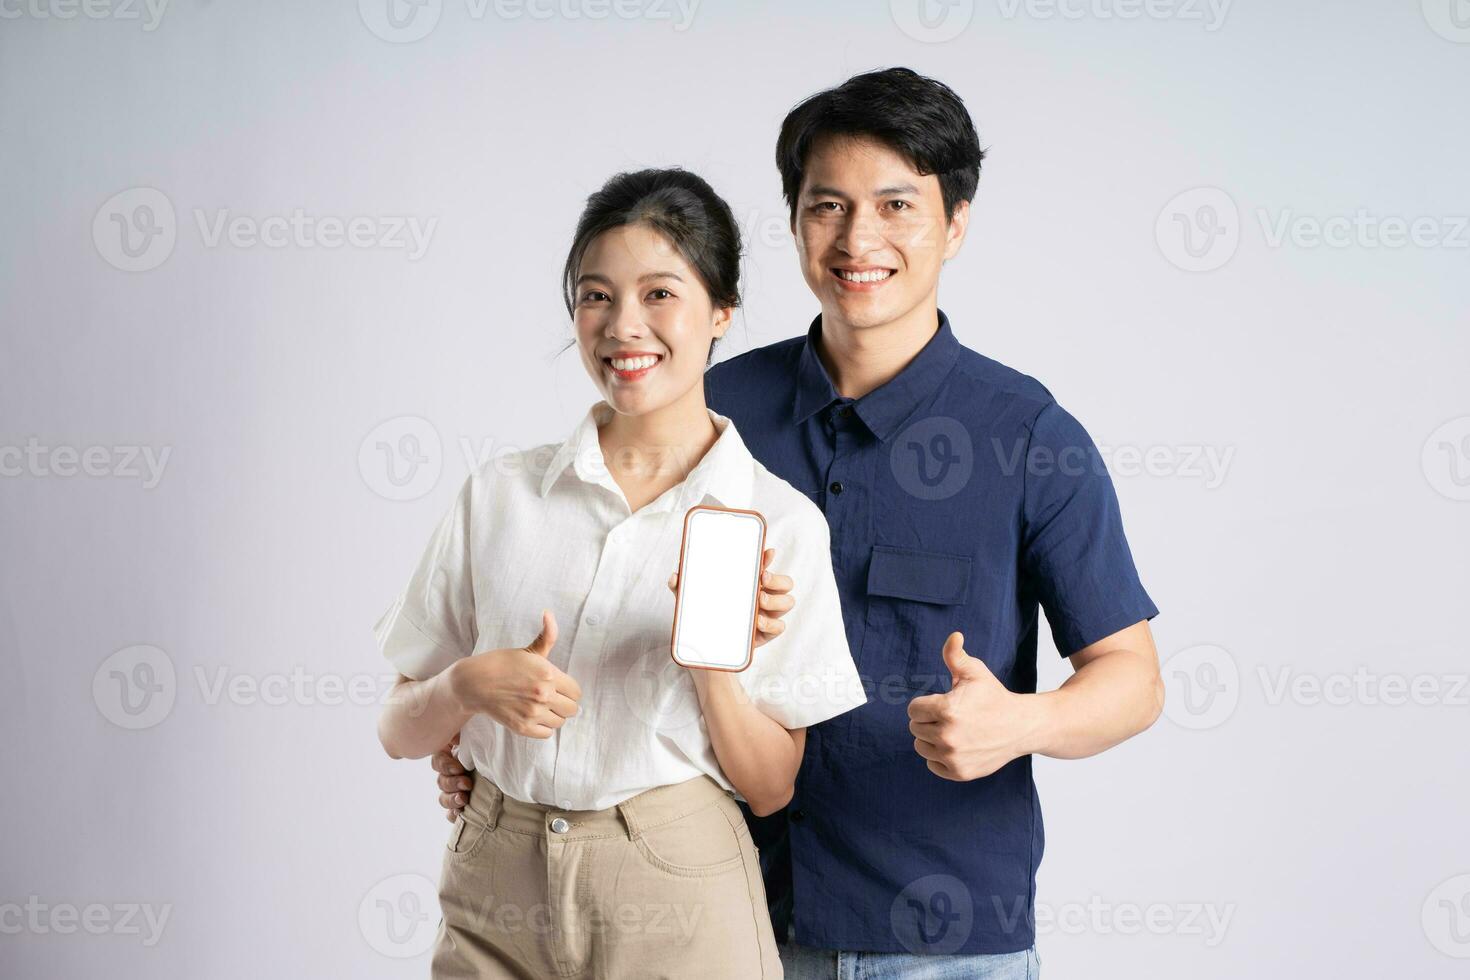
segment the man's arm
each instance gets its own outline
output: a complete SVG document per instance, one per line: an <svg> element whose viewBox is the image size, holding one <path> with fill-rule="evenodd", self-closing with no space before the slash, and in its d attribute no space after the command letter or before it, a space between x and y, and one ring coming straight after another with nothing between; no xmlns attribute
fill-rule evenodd
<svg viewBox="0 0 1470 980"><path fill-rule="evenodd" d="M927 760L929 769L942 777L963 782L989 775L1011 761L1030 753L1059 758L1080 758L1097 754L1148 728L1160 714L1165 696L1156 651L1147 621L1141 621L1093 643L1070 656L1075 672L1058 690L1028 694L1009 691L982 662L963 651L963 634L952 632L942 651L953 680L951 691L912 699L908 707L915 751Z"/></svg>
<svg viewBox="0 0 1470 980"><path fill-rule="evenodd" d="M1069 760L1098 754L1149 728L1159 718L1166 696L1156 649L1147 621L1141 621L1087 646L1068 657L1075 672L1057 690L1030 695L1037 718L1031 753Z"/></svg>

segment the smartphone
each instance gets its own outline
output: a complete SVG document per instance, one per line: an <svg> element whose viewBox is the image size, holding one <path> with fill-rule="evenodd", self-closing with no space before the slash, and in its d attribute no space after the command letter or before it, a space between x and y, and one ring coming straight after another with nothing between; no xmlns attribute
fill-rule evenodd
<svg viewBox="0 0 1470 980"><path fill-rule="evenodd" d="M677 594L672 635L672 659L686 667L742 672L752 661L756 633L760 579L766 524L762 515L755 511L698 505L689 509L685 517L678 572Z"/></svg>

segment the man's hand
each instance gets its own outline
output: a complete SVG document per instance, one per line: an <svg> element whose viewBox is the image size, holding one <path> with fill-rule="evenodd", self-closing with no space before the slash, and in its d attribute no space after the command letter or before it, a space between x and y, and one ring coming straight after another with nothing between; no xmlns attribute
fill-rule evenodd
<svg viewBox="0 0 1470 980"><path fill-rule="evenodd" d="M557 639L557 626L552 612L543 610L541 633L526 647L488 651L458 660L449 669L451 694L466 713L485 713L509 731L532 738L547 738L576 712L581 693L577 681L548 662L548 656Z"/></svg>
<svg viewBox="0 0 1470 980"><path fill-rule="evenodd" d="M439 802L446 812L446 819L452 822L461 814L473 789L474 774L463 767L452 752L459 744L459 737L457 733L448 745L434 754L431 760L432 767L438 774Z"/></svg>
<svg viewBox="0 0 1470 980"><path fill-rule="evenodd" d="M927 761L928 768L941 777L964 782L989 775L1027 751L1026 744L1035 723L1025 696L1007 690L980 659L969 656L963 648L963 634L954 631L947 639L942 652L953 679L949 692L918 697L909 702L910 732L915 736L914 750Z"/></svg>
<svg viewBox="0 0 1470 980"><path fill-rule="evenodd" d="M767 567L773 559L775 548L767 548L763 553L761 565L761 585L758 598L757 633L754 643L755 648L762 646L783 632L786 627L782 619L795 605L795 597L789 594L794 586L793 580L788 576L768 571ZM669 589L677 594L678 586L678 571L667 580Z"/></svg>

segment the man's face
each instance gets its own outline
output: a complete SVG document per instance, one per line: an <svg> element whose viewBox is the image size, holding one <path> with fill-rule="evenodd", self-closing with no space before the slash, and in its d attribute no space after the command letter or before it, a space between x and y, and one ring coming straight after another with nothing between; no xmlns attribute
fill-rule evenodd
<svg viewBox="0 0 1470 980"><path fill-rule="evenodd" d="M902 155L881 141L857 137L824 137L815 142L807 157L792 227L807 284L820 301L825 318L859 330L890 323L937 301L938 280L943 261L957 253L963 238L968 216L968 202L960 203L952 219L946 215L938 177L918 174Z"/></svg>

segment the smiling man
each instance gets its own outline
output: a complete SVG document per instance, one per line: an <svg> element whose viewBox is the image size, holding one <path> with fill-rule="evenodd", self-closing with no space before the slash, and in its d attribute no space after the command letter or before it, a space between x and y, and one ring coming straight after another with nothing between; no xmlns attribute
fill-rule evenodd
<svg viewBox="0 0 1470 980"><path fill-rule="evenodd" d="M705 380L709 406L734 420L754 457L807 494L825 513L847 637L869 695L868 704L809 729L794 796L786 809L764 819L745 814L761 851L766 891L787 978L1031 978L1040 970L1034 944L1034 892L1044 836L1030 757L1080 758L1100 752L1149 727L1162 710L1163 688L1148 622L1157 612L1135 571L1112 484L1087 433L1041 383L961 345L937 302L942 268L963 246L983 154L969 112L950 88L904 68L861 74L796 106L782 124L776 155L804 277L822 308L804 335L749 352L710 368ZM1036 692L1039 610L1074 672L1059 689ZM454 809L469 781L441 754L441 802Z"/></svg>

